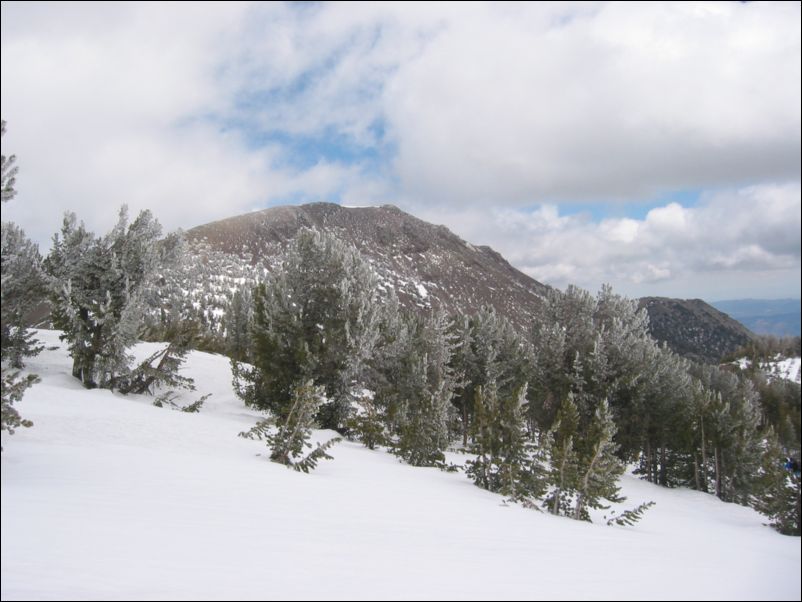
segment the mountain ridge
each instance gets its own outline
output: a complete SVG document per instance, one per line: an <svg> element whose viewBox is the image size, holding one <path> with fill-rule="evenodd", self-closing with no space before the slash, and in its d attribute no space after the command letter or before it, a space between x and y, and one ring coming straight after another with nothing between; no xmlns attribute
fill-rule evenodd
<svg viewBox="0 0 802 602"><path fill-rule="evenodd" d="M497 252L488 246L475 246L463 240L444 226L431 224L411 215L392 205L376 207L345 207L329 203L314 203L305 205L275 207L198 226L188 231L188 238L193 241L206 243L216 250L235 255L252 262L260 260L275 261L300 229L314 227L331 233L351 244L371 263L379 276L381 289L393 288L403 304L422 308L473 313L483 305L490 305L514 323L523 327L528 323L527 316L537 309L550 288L513 267Z"/></svg>
<svg viewBox="0 0 802 602"><path fill-rule="evenodd" d="M450 231L447 227L426 222L392 205L364 207L346 207L330 203L314 203L303 205L274 207L224 219L195 227L188 231L188 239L254 264L261 261L274 266L292 238L303 228L316 228L333 234L356 247L373 266L379 277L382 290L393 289L402 303L409 307L423 309L441 308L448 312L474 313L483 305L490 305L520 328L529 328L531 315L540 310L544 298L553 288L533 279L513 266L499 253L490 247L471 244ZM744 326L700 299L688 300L645 296L637 301L649 314L651 334L658 340L665 342L676 352L688 358L709 363L717 363L722 357L753 340L756 336Z"/></svg>
<svg viewBox="0 0 802 602"><path fill-rule="evenodd" d="M726 355L754 340L757 336L745 326L701 299L680 299L661 297L643 297L639 299L639 307L645 307L649 314L651 335L661 342L666 342L672 350L685 357L705 363L717 363Z"/></svg>

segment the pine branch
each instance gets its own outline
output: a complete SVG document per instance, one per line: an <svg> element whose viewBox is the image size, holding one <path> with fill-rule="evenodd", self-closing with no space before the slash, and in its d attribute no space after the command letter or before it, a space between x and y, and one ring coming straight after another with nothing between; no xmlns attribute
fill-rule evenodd
<svg viewBox="0 0 802 602"><path fill-rule="evenodd" d="M614 523L620 526L631 526L638 522L642 517L646 510L655 505L655 502L650 501L645 503L644 503L631 510L627 510L617 517L612 517L607 521L607 525L610 526Z"/></svg>
<svg viewBox="0 0 802 602"><path fill-rule="evenodd" d="M326 451L335 444L343 440L341 437L335 437L322 444L318 444L317 448L308 454L304 459L297 463L291 464L292 468L297 471L307 473L315 468L321 459L333 459L333 457L327 454Z"/></svg>

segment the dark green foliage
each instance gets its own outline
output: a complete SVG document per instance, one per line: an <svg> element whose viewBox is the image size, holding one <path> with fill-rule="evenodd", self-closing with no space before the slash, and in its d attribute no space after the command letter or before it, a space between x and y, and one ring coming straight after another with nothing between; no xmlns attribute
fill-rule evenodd
<svg viewBox="0 0 802 602"><path fill-rule="evenodd" d="M176 327L167 332L171 340L165 348L154 353L123 379L116 380L115 385L118 390L125 394L153 394L154 388L161 387L195 390L194 379L183 376L177 373L185 361L187 355L192 348L195 336L195 329L190 325Z"/></svg>
<svg viewBox="0 0 802 602"><path fill-rule="evenodd" d="M318 410L318 419L324 428L343 429L350 413L351 402L363 379L376 342L376 280L370 267L355 250L336 239L313 230L302 230L287 251L284 263L254 293L252 337L253 369L237 369L238 388L246 402L263 409L268 409L282 419L287 417L292 404L291 397L296 382L310 380L324 388L327 400Z"/></svg>
<svg viewBox="0 0 802 602"><path fill-rule="evenodd" d="M125 350L135 342L142 327L142 318L145 312L145 292L154 275L158 262L157 243L162 229L149 211L143 211L129 226L126 207L122 208L117 226L101 239L89 233L73 214L66 214L60 235L54 237L53 248L45 263L51 282L52 317L54 325L64 331L62 338L68 342L73 362L73 375L87 387L113 388L118 380L127 376L131 359Z"/></svg>
<svg viewBox="0 0 802 602"><path fill-rule="evenodd" d="M651 501L639 505L633 509L624 511L619 516L612 516L608 519L606 524L610 526L614 524L621 526L630 526L635 524L642 518L645 511L655 505L655 502Z"/></svg>
<svg viewBox="0 0 802 602"><path fill-rule="evenodd" d="M479 387L485 387L491 382L500 396L508 397L518 390L527 379L527 373L532 360L531 347L515 330L509 322L490 307L483 307L473 317L461 316L453 320L450 329L455 341L451 364L456 374L461 377L457 384L453 401L459 412L462 424L463 446L467 444L476 392Z"/></svg>
<svg viewBox="0 0 802 602"><path fill-rule="evenodd" d="M299 461L292 464L292 468L297 471L307 473L315 468L320 460L326 459L330 460L334 458L325 452L334 445L342 440L340 437L335 437L322 444L318 444L316 448L305 457Z"/></svg>
<svg viewBox="0 0 802 602"><path fill-rule="evenodd" d="M323 389L314 386L311 380L293 387L292 404L285 419L279 421L275 432L270 428L275 422L272 418L260 421L248 431L239 433L240 437L264 440L271 449L270 460L306 473L315 468L320 459L333 459L325 452L342 438L337 437L317 446L312 452L304 456L304 448L311 448L310 437L315 415L323 400Z"/></svg>
<svg viewBox="0 0 802 602"><path fill-rule="evenodd" d="M598 405L591 423L579 446L580 453L577 492L573 516L576 520L590 520L586 508L607 508L602 501L619 502L624 501L619 495L618 481L624 470L624 465L615 455L617 447L613 439L616 432L616 427L607 400L603 399Z"/></svg>
<svg viewBox="0 0 802 602"><path fill-rule="evenodd" d="M352 415L347 421L349 435L357 439L370 449L374 449L379 445L387 445L389 441L385 429L385 418L380 408L373 398L373 394L364 394L355 400L356 409Z"/></svg>
<svg viewBox="0 0 802 602"><path fill-rule="evenodd" d="M271 418L267 418L259 421L249 430L238 433L238 436L243 438L255 440L265 440L269 433L271 428L274 424L275 420Z"/></svg>
<svg viewBox="0 0 802 602"><path fill-rule="evenodd" d="M443 452L449 444L449 421L455 378L450 363L452 345L445 316L441 313L425 319L411 313L403 322L395 346L396 362L393 369L384 374L385 381L377 396L389 410L396 439L393 451L407 462L416 466L436 466L444 461Z"/></svg>
<svg viewBox="0 0 802 602"><path fill-rule="evenodd" d="M478 455L476 459L467 462L466 474L480 487L500 493L515 501L540 497L545 491L545 472L540 462L541 456L535 446L527 440L524 418L526 384L522 385L517 391L501 396L492 381L485 387L480 386L476 389L475 397L472 452Z"/></svg>
<svg viewBox="0 0 802 602"><path fill-rule="evenodd" d="M19 369L23 367L25 357L34 356L42 350L42 346L37 346L32 334L27 329L27 317L33 307L44 300L45 292L45 281L41 266L41 257L37 248L14 223L3 222L0 249L0 272L2 279L0 311L0 320L2 340L2 359L13 368Z"/></svg>
<svg viewBox="0 0 802 602"><path fill-rule="evenodd" d="M175 410L176 410L188 413L198 413L207 399L212 395L210 394L204 395L194 402L185 406L178 405L174 400L176 397L175 391L169 390L159 395L152 404L157 407L164 407L165 405Z"/></svg>
<svg viewBox="0 0 802 602"><path fill-rule="evenodd" d="M223 323L226 346L226 354L235 361L244 362L250 361L250 333L253 322L253 303L251 289L247 288L238 289L232 296L230 304L224 316Z"/></svg>
<svg viewBox="0 0 802 602"><path fill-rule="evenodd" d="M773 431L769 430L766 439L767 445L764 453L761 473L759 494L755 497L754 506L757 510L771 519L771 525L782 534L799 536L802 516L802 508L800 504L801 481L799 473L785 467L786 454Z"/></svg>
<svg viewBox="0 0 802 602"><path fill-rule="evenodd" d="M290 466L303 452L303 448L311 446L308 441L317 411L323 401L323 392L321 388L316 388L310 380L293 388L292 403L285 418L278 423L277 432L266 435L266 440L271 449L270 460Z"/></svg>
<svg viewBox="0 0 802 602"><path fill-rule="evenodd" d="M21 417L14 404L22 399L25 391L40 380L36 374L21 376L19 371L24 365L23 358L36 355L43 349L28 331L25 317L32 307L42 299L45 288L38 249L15 224L3 221L0 244L0 360L2 364L2 373L0 419L0 430L13 434L18 427L31 427L34 423ZM18 167L14 165L16 157L2 155L0 163L2 202L10 201L17 194L14 185ZM0 123L0 137L5 134L6 123L3 119Z"/></svg>
<svg viewBox="0 0 802 602"><path fill-rule="evenodd" d="M570 515L570 505L578 486L580 468L579 463L579 456L575 447L578 435L579 421L579 413L572 394L568 394L560 407L555 420L544 442L548 444L548 455L551 467L548 476L551 491L543 503L550 513L558 515Z"/></svg>
<svg viewBox="0 0 802 602"><path fill-rule="evenodd" d="M25 391L40 380L38 376L31 374L21 377L19 372L3 369L2 372L2 393L1 397L2 405L0 409L0 430L7 431L10 435L14 434L16 428L21 427L27 428L33 426L32 422L21 417L14 404L22 399Z"/></svg>

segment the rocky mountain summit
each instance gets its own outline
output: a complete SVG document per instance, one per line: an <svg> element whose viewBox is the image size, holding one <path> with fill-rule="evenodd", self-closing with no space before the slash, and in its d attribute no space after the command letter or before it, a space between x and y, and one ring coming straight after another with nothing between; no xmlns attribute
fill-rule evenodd
<svg viewBox="0 0 802 602"><path fill-rule="evenodd" d="M448 312L472 313L487 303L522 328L550 288L511 266L499 253L486 246L474 246L458 237L445 227L427 223L391 205L352 208L328 203L315 203L306 205L276 207L230 218L193 228L187 233L190 239L253 263L276 264L290 240L303 228L314 228L330 233L355 246L374 267L384 290L394 289L403 304L424 309L442 308Z"/></svg>

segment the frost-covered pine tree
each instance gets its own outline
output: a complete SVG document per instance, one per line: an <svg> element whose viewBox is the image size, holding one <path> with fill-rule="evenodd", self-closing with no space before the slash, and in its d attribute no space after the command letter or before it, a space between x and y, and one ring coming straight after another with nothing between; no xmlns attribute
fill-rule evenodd
<svg viewBox="0 0 802 602"><path fill-rule="evenodd" d="M17 427L30 427L34 423L21 417L14 404L21 400L26 390L40 380L36 374L22 375L19 370L23 365L23 358L37 354L42 348L36 344L26 326L25 316L33 305L40 301L44 289L38 248L28 240L23 231L12 223L3 222L0 249L1 283L0 324L2 331L2 339L0 347L0 359L2 363L2 377L0 383L0 429L12 435ZM16 157L3 155L0 162L2 202L10 201L16 194L14 186L18 168L14 165ZM5 121L0 121L0 137L5 134Z"/></svg>
<svg viewBox="0 0 802 602"><path fill-rule="evenodd" d="M521 500L540 497L544 493L545 482L538 449L528 440L525 425L526 384L521 385L517 391L501 395L493 381L482 387L477 387L475 400L472 453L476 453L476 458L468 462L467 474L479 486L492 491L499 492L513 500Z"/></svg>
<svg viewBox="0 0 802 602"><path fill-rule="evenodd" d="M252 292L249 287L242 287L235 291L223 319L223 326L225 334L226 350L227 355L236 361L243 362L249 361L251 340L250 333L253 321L253 305Z"/></svg>
<svg viewBox="0 0 802 602"><path fill-rule="evenodd" d="M802 487L799 472L795 472L789 467L785 467L787 450L782 448L773 430L769 428L765 437L765 447L760 476L760 489L754 500L753 506L772 520L771 525L782 534L799 536L802 532L802 504L800 500L800 494Z"/></svg>
<svg viewBox="0 0 802 602"><path fill-rule="evenodd" d="M104 237L94 237L72 213L65 216L60 236L55 235L52 251L45 263L51 280L51 297L53 323L64 332L63 337L68 343L73 362L73 375L87 387L114 388L116 380L127 375L131 359L125 350L134 343L142 325L145 291L155 273L158 260L157 243L162 229L149 211L143 211L132 224L128 225L127 210L123 206L116 227Z"/></svg>
<svg viewBox="0 0 802 602"><path fill-rule="evenodd" d="M397 431L396 453L407 462L415 466L432 466L444 461L444 452L449 442L449 420L453 407L451 403L456 381L450 362L453 345L448 333L448 323L445 314L438 312L434 316L423 318L413 314L408 316L409 334L405 339L406 345L401 351L399 361L401 365L390 385L395 388L394 412Z"/></svg>
<svg viewBox="0 0 802 602"><path fill-rule="evenodd" d="M25 319L30 310L43 300L45 295L45 284L38 247L27 238L22 230L13 223L3 221L0 245L0 270L2 281L0 292L1 300L0 311L2 326L2 357L12 368L19 369L23 367L23 358L35 355L40 351L27 328Z"/></svg>
<svg viewBox="0 0 802 602"><path fill-rule="evenodd" d="M304 455L305 448L311 448L310 438L316 415L321 405L325 400L323 388L315 386L310 379L293 387L291 402L287 415L278 421L276 431L270 429L271 419L261 421L249 431L240 433L241 437L264 439L271 449L270 460L306 473L315 468L320 459L333 459L325 452L333 445L342 439L337 437L317 446L311 453Z"/></svg>
<svg viewBox="0 0 802 602"><path fill-rule="evenodd" d="M334 237L314 230L302 230L291 243L283 262L255 292L252 334L253 370L237 369L243 380L238 388L251 403L285 418L290 408L294 384L311 379L317 385L324 387L328 401L320 407L318 418L324 428L343 429L350 414L352 399L363 389L363 381L377 341L378 309L376 279L371 267L354 248Z"/></svg>
<svg viewBox="0 0 802 602"><path fill-rule="evenodd" d="M615 455L617 447L613 440L616 432L616 427L607 400L603 399L597 406L586 434L582 437L584 454L580 457L576 499L572 518L579 520L590 520L586 508L606 508L601 500L618 503L624 500L619 494L618 480L624 471L624 465Z"/></svg>
<svg viewBox="0 0 802 602"><path fill-rule="evenodd" d="M576 405L573 400L573 395L569 393L561 405L551 429L547 438L550 444L549 457L550 469L548 478L551 491L543 503L549 512L556 515L570 515L571 501L577 491L580 467L576 444L579 433L579 413Z"/></svg>
<svg viewBox="0 0 802 602"><path fill-rule="evenodd" d="M454 401L461 413L463 434L463 444L467 445L467 439L476 391L479 387L485 387L491 382L500 396L506 397L519 389L522 383L526 381L526 374L532 361L531 354L531 346L518 335L508 320L498 314L494 308L484 306L473 316L455 321L451 329L455 337L454 367L464 376L459 384Z"/></svg>

